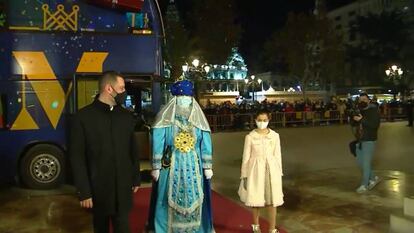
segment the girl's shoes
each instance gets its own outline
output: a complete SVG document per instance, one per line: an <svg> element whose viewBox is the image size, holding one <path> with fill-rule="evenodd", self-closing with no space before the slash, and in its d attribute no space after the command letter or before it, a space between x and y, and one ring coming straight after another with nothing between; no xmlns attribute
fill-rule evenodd
<svg viewBox="0 0 414 233"><path fill-rule="evenodd" d="M258 225L252 224L252 227L253 233L261 233L260 226L261 225ZM269 230L269 233L281 233L277 230L279 229L272 229L274 230Z"/></svg>
<svg viewBox="0 0 414 233"><path fill-rule="evenodd" d="M253 233L261 233L260 226L261 225L258 225L252 224L252 227Z"/></svg>

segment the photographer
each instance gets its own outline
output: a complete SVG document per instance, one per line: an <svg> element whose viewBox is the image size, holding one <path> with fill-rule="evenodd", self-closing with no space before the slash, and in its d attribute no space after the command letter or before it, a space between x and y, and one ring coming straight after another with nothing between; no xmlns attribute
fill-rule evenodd
<svg viewBox="0 0 414 233"><path fill-rule="evenodd" d="M361 186L355 191L358 193L364 193L374 188L380 181L379 177L374 175L373 173L371 164L377 139L377 133L380 123L380 116L377 105L371 103L369 97L366 93L361 93L359 100L359 108L361 113L353 116L353 120L360 124L357 126L359 133L358 139L359 143L357 144L356 153L357 161L362 171L362 179Z"/></svg>
<svg viewBox="0 0 414 233"><path fill-rule="evenodd" d="M408 125L406 126L410 127L413 127L413 108L414 104L413 102L414 102L412 97L410 97L406 102L405 104L406 112L408 120Z"/></svg>

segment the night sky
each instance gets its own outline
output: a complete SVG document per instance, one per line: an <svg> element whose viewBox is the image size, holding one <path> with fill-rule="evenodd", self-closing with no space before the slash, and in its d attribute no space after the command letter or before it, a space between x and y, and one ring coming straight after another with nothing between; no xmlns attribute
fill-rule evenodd
<svg viewBox="0 0 414 233"><path fill-rule="evenodd" d="M262 49L264 42L269 38L271 34L284 26L288 12L311 12L314 8L315 0L262 0L258 1L237 1L240 19L243 28L243 32L239 47L243 56L245 57L247 64L255 63L253 60L258 59L258 50ZM329 0L331 1L326 1L328 10L333 9L354 1L355 0Z"/></svg>
<svg viewBox="0 0 414 233"><path fill-rule="evenodd" d="M309 12L313 11L315 0L243 0L235 0L238 17L239 18L235 20L240 23L243 31L239 46L240 50L248 65L254 63L254 59L258 59L258 50L262 49L264 42L269 38L272 33L283 27L285 23L288 12ZM184 21L191 20L188 16L186 12L189 12L193 0L175 0L177 7ZM326 0L328 10L339 7L354 1L356 0ZM163 10L170 0L162 0L161 3Z"/></svg>

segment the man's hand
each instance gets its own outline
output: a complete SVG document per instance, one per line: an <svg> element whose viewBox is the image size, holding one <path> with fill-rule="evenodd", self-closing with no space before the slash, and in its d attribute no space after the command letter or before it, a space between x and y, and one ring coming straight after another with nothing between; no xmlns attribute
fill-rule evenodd
<svg viewBox="0 0 414 233"><path fill-rule="evenodd" d="M361 121L362 117L363 118L361 114L358 115L353 117L354 121L359 121L357 122Z"/></svg>
<svg viewBox="0 0 414 233"><path fill-rule="evenodd" d="M138 191L139 187L140 186L133 186L132 189L133 192L136 193Z"/></svg>
<svg viewBox="0 0 414 233"><path fill-rule="evenodd" d="M93 203L92 198L87 199L82 201L80 201L80 206L83 208L92 209L93 207Z"/></svg>

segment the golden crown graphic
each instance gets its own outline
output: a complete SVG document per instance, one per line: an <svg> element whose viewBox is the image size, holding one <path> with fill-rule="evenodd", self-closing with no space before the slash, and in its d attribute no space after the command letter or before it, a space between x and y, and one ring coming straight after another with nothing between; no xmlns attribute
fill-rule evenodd
<svg viewBox="0 0 414 233"><path fill-rule="evenodd" d="M57 7L56 11L54 12L49 11L49 6L48 4L44 4L42 5L43 13L43 30L57 30L70 31L68 30L77 31L78 29L78 16L79 6L76 5L72 6L72 12L66 13L64 5L60 4Z"/></svg>

